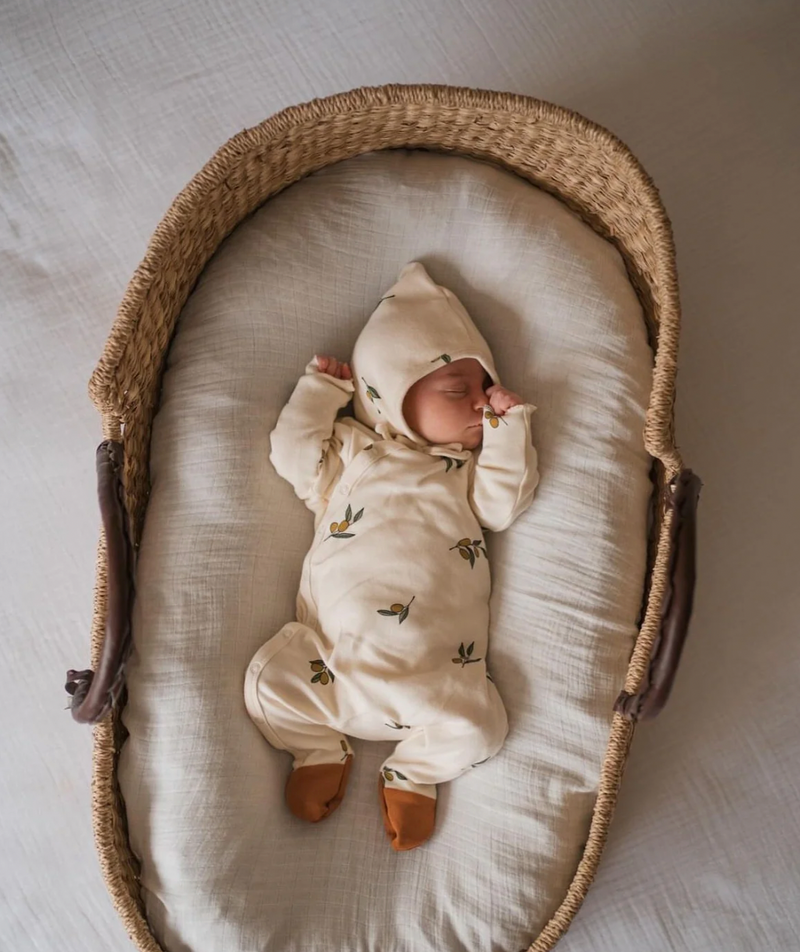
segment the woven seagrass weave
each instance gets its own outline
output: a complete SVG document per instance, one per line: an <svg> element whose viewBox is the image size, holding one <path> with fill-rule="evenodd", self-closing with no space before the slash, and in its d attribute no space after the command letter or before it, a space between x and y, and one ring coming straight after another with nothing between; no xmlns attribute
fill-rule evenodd
<svg viewBox="0 0 800 952"><path fill-rule="evenodd" d="M680 316L672 232L655 186L629 150L609 132L568 110L527 97L466 89L420 85L365 88L288 109L231 138L184 188L159 224L120 304L116 320L90 384L91 397L102 416L105 437L123 442L125 499L134 545L139 543L148 496L150 437L165 360L178 317L202 270L227 235L250 213L289 185L323 167L366 152L402 148L454 153L492 162L556 196L619 250L643 308L655 360L652 389L644 432L645 447L653 458L654 518L642 621L623 689L634 694L644 681L659 625L668 572L670 513L663 500L663 489L683 466L674 442L673 407ZM142 952L161 952L145 918L135 859L130 849L116 772L119 749L124 738L119 707L94 729L93 810L95 836L106 884L133 941ZM564 933L586 895L602 853L634 727L632 721L614 713L588 840L571 884L559 908L531 946L531 952L549 951ZM96 667L103 643L107 603L105 541L101 536L98 552L92 637L92 666Z"/></svg>

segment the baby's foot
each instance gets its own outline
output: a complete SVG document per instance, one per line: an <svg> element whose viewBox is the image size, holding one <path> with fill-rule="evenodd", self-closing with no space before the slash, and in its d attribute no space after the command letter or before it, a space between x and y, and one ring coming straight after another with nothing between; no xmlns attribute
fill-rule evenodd
<svg viewBox="0 0 800 952"><path fill-rule="evenodd" d="M285 798L290 810L296 817L311 822L317 822L327 817L338 808L344 796L353 759L353 755L348 755L343 763L319 764L299 767L290 774L285 791Z"/></svg>
<svg viewBox="0 0 800 952"><path fill-rule="evenodd" d="M405 851L413 849L421 845L429 839L435 829L436 798L409 790L387 787L381 774L379 781L379 796L384 824L392 846L397 851Z"/></svg>

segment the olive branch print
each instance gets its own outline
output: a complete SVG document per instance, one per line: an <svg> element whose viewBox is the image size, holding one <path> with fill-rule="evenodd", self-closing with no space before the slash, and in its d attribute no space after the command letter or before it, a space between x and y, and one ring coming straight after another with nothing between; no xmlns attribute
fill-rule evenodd
<svg viewBox="0 0 800 952"><path fill-rule="evenodd" d="M348 504L345 514L345 519L340 522L335 521L331 523L329 527L330 535L326 537L324 541L330 538L352 538L356 533L346 531L363 517L364 510L363 506L357 513L353 514L352 507Z"/></svg>
<svg viewBox="0 0 800 952"><path fill-rule="evenodd" d="M391 606L390 609L381 609L377 610L377 613L383 616L392 617L399 617L399 624L402 624L408 616L410 607L416 596L414 596L408 604L396 603Z"/></svg>
<svg viewBox="0 0 800 952"><path fill-rule="evenodd" d="M380 415L381 411L375 402L375 401L381 399L381 396L375 388L368 384L363 375L361 378L366 388L367 397L375 407L376 410Z"/></svg>
<svg viewBox="0 0 800 952"><path fill-rule="evenodd" d="M466 649L463 642L459 645L458 655L460 656L451 659L453 664L460 664L462 668L466 665L472 663L476 663L482 660L482 658L472 658L475 642L473 641Z"/></svg>
<svg viewBox="0 0 800 952"><path fill-rule="evenodd" d="M474 567L476 558L479 558L481 551L488 560L488 555L480 540L471 540L467 537L458 541L454 546L450 547L449 551L457 549L462 558L469 561L472 569Z"/></svg>
<svg viewBox="0 0 800 952"><path fill-rule="evenodd" d="M330 671L322 659L316 659L309 662L311 669L314 674L310 680L313 683L319 683L326 685L335 681L335 677L332 671Z"/></svg>

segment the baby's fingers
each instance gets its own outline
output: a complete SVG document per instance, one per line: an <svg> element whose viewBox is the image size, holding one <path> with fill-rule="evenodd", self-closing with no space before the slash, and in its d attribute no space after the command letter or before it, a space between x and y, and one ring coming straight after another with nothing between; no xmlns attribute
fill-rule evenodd
<svg viewBox="0 0 800 952"><path fill-rule="evenodd" d="M336 358L325 356L316 355L316 361L319 372L329 375L337 379L353 379L349 365L343 362L339 362Z"/></svg>
<svg viewBox="0 0 800 952"><path fill-rule="evenodd" d="M336 378L341 377L341 366L339 362L335 357L317 357L318 366L321 372Z"/></svg>
<svg viewBox="0 0 800 952"><path fill-rule="evenodd" d="M498 414L502 414L506 408L507 397L506 393L503 389L499 387L492 392L487 391L490 405L493 411Z"/></svg>
<svg viewBox="0 0 800 952"><path fill-rule="evenodd" d="M490 404L494 412L499 415L502 415L513 407L519 405L522 401L517 395L499 386L493 393L489 394Z"/></svg>

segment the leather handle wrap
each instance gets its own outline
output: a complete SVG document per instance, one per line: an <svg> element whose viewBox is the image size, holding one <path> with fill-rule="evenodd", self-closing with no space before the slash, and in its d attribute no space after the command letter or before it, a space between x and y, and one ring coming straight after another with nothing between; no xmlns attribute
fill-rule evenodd
<svg viewBox="0 0 800 952"><path fill-rule="evenodd" d="M631 695L623 691L615 703L614 710L631 720L643 720L655 717L664 707L672 689L685 641L692 612L696 573L696 529L697 509L702 481L689 468L676 475L665 490L666 505L674 512L670 529L670 551L667 584L661 611L661 624L653 646L648 672L647 683L639 693Z"/></svg>
<svg viewBox="0 0 800 952"><path fill-rule="evenodd" d="M105 637L97 670L67 671L66 691L71 695L70 707L75 720L84 723L97 723L111 711L124 686L124 669L131 646L131 612L134 590L134 559L123 495L123 448L121 443L107 439L99 445L96 455L98 495L107 553L107 601ZM702 481L688 468L680 472L666 489L666 504L674 511L670 532L670 556L667 586L662 606L661 625L653 647L646 686L634 696L622 691L613 710L632 720L648 719L656 716L664 707L672 689L691 617L696 576L696 515Z"/></svg>
<svg viewBox="0 0 800 952"><path fill-rule="evenodd" d="M131 646L131 612L134 588L134 557L123 493L123 445L107 439L97 447L96 460L99 504L106 545L107 568L106 587L107 598L104 642L97 670L67 671L66 691L71 695L70 705L73 718L80 723L97 723L111 711L124 686L124 669Z"/></svg>

